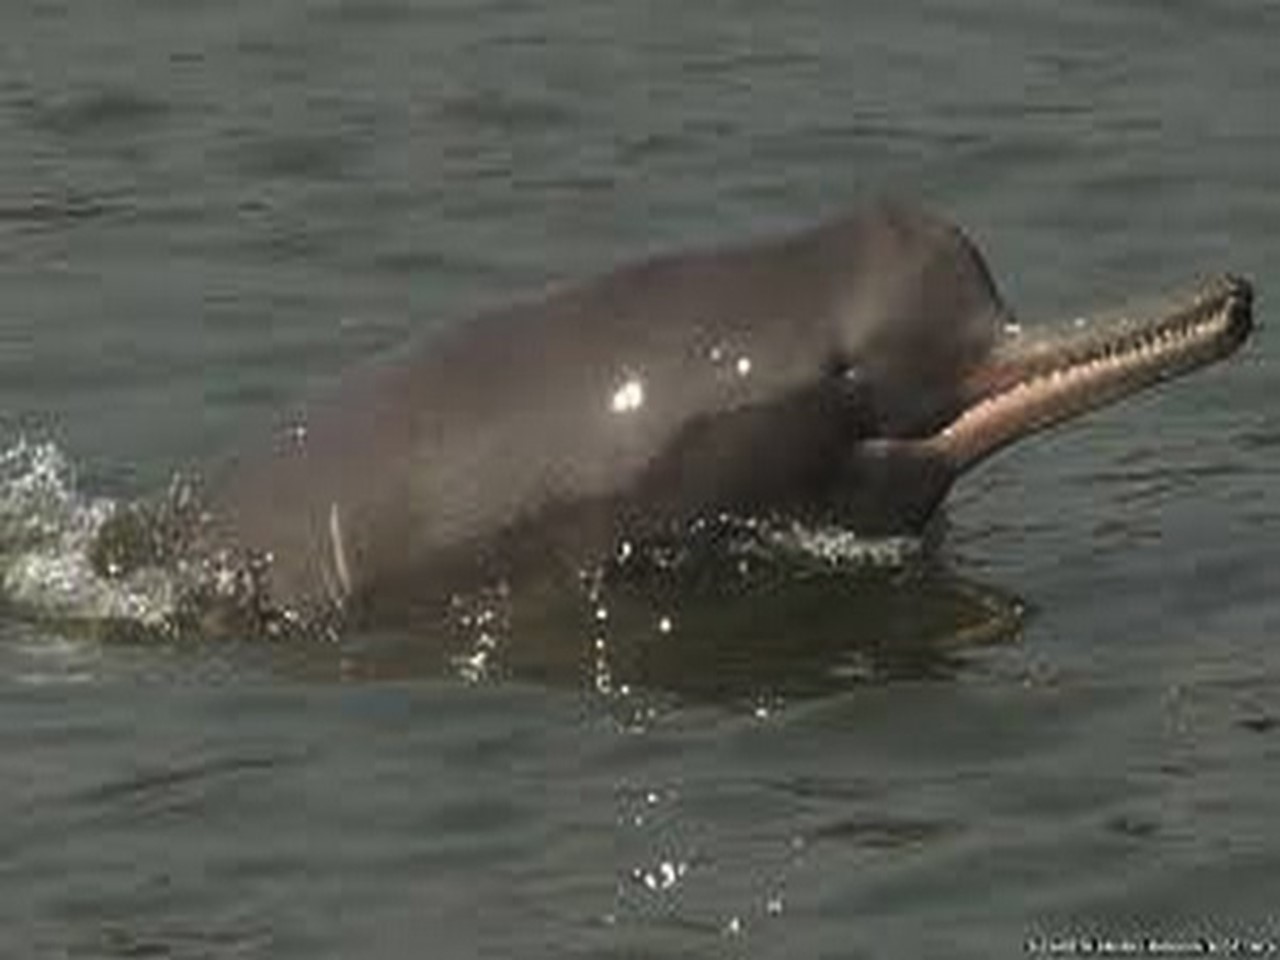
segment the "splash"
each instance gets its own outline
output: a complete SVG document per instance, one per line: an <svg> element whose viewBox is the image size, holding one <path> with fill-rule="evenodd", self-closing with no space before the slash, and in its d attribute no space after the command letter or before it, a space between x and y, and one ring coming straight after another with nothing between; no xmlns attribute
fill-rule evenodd
<svg viewBox="0 0 1280 960"><path fill-rule="evenodd" d="M905 567L920 559L923 551L923 543L920 537L906 536L864 537L851 530L835 526L812 526L796 521L767 524L761 531L762 542L784 556L810 562L826 568L845 570L891 569Z"/></svg>
<svg viewBox="0 0 1280 960"><path fill-rule="evenodd" d="M133 624L148 630L161 630L174 614L176 593L174 578L161 568L143 567L119 577L105 576L96 569L92 554L99 532L121 507L114 499L84 495L76 489L74 465L54 443L37 443L22 439L0 452L0 590L6 602L32 615L74 621Z"/></svg>

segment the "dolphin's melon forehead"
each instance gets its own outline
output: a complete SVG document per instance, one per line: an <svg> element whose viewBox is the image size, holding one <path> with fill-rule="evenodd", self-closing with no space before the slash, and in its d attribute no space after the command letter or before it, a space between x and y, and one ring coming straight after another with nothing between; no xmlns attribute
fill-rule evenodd
<svg viewBox="0 0 1280 960"><path fill-rule="evenodd" d="M958 227L914 207L885 203L841 225L844 253L852 262L840 273L845 279L836 308L836 348L843 357L872 371L880 367L897 377L912 370L927 378L942 369L953 371L987 355L1011 316L999 294L986 263L976 246Z"/></svg>

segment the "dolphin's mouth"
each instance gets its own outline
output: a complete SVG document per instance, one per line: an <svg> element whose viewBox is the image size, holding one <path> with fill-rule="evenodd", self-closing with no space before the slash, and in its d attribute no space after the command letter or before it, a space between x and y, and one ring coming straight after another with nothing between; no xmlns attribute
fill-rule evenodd
<svg viewBox="0 0 1280 960"><path fill-rule="evenodd" d="M1228 275L1209 281L1188 295L1172 300L1162 309L1147 310L1139 319L1132 316L1105 323L1089 323L1077 332L1045 339L1014 337L967 379L968 406L947 426L924 442L960 470L968 467L1015 440L1228 356L1246 339L1252 327L1253 290L1247 279Z"/></svg>

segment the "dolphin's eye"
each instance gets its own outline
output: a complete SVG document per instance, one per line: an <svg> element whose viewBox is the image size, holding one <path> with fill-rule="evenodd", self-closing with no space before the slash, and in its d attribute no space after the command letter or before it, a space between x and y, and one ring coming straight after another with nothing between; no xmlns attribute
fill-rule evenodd
<svg viewBox="0 0 1280 960"><path fill-rule="evenodd" d="M824 366L825 377L843 396L865 396L871 391L871 378L864 365L854 362L845 356L837 354L827 359Z"/></svg>
<svg viewBox="0 0 1280 960"><path fill-rule="evenodd" d="M828 358L824 366L827 388L837 404L846 430L857 436L867 436L875 432L879 404L876 400L873 378L863 365L852 361L846 356L838 354Z"/></svg>
<svg viewBox="0 0 1280 960"><path fill-rule="evenodd" d="M826 359L824 366L824 373L825 377L833 379L846 377L855 368L848 358L842 354L833 354Z"/></svg>

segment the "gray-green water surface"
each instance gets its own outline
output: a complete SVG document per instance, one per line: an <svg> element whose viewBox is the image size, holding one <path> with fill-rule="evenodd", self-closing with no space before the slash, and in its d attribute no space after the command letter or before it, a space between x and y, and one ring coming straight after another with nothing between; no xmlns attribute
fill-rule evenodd
<svg viewBox="0 0 1280 960"><path fill-rule="evenodd" d="M144 494L353 365L519 293L653 252L808 223L886 194L917 198L962 222L983 248L1009 301L1027 322L1061 320L1229 268L1255 279L1263 329L1232 362L1004 453L956 489L934 571L916 580L714 598L697 609L698 646L679 621L640 690L599 692L585 631L580 665L476 680L400 656L412 637L369 635L316 646L127 642L8 603L0 612L0 955L8 957L998 957L1071 946L1070 937L1217 939L1280 949L1280 650L1280 377L1267 308L1280 283L1280 8L1273 3L757 2L429 0L203 2L30 0L0 10L0 451L48 442L74 475L77 503ZM861 657L841 646L841 628L900 651ZM953 643L919 652L921 630L939 621Z"/></svg>

